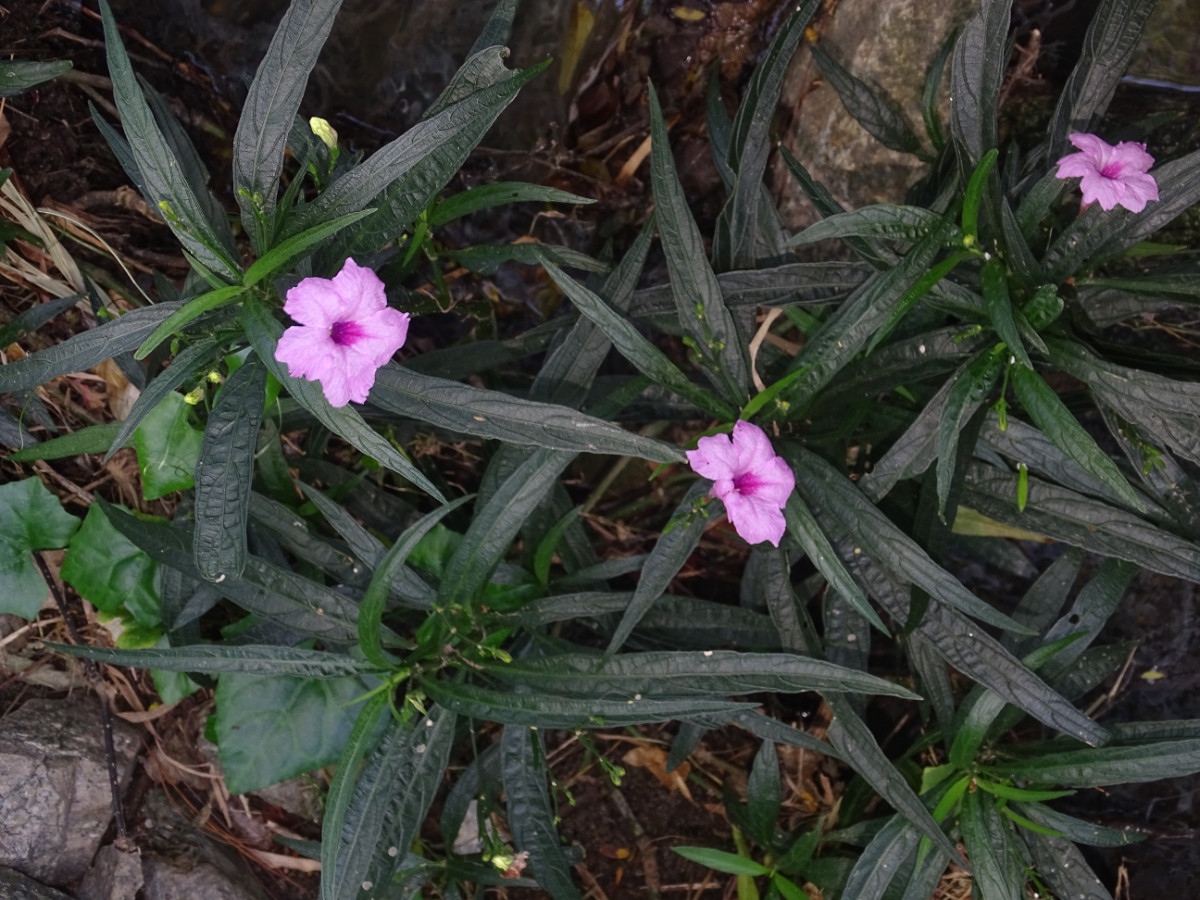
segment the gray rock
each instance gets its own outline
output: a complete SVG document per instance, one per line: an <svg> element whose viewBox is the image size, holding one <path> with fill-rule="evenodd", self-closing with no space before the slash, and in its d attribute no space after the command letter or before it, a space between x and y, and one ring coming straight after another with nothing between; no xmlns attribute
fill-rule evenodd
<svg viewBox="0 0 1200 900"><path fill-rule="evenodd" d="M31 700L4 719L0 735L0 866L12 867L46 884L61 885L79 880L92 861L111 816L111 799L98 702L92 695L73 701ZM118 768L123 784L129 780L139 740L138 731L127 723L114 721L114 733Z"/></svg>
<svg viewBox="0 0 1200 900"><path fill-rule="evenodd" d="M132 900L143 886L144 882L140 852L135 848L129 852L122 852L111 844L100 849L93 864L76 891L76 900Z"/></svg>
<svg viewBox="0 0 1200 900"><path fill-rule="evenodd" d="M0 900L72 900L69 896L42 884L17 871L10 869L0 868Z"/></svg>
<svg viewBox="0 0 1200 900"><path fill-rule="evenodd" d="M832 22L820 36L821 46L859 79L877 87L903 110L915 132L923 137L921 102L927 67L950 32L964 23L977 6L976 0L840 0ZM797 112L782 139L799 161L849 209L880 202L902 202L906 189L922 175L927 166L913 156L885 149L847 113L833 88L825 84L811 87L821 74L807 49L799 51L784 87L783 103ZM780 159L772 167L771 180L780 199L780 214L787 227L800 230L818 217ZM942 84L948 84L949 64Z"/></svg>

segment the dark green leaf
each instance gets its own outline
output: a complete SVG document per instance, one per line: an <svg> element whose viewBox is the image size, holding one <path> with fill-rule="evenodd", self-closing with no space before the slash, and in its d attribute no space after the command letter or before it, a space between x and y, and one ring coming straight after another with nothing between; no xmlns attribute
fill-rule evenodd
<svg viewBox="0 0 1200 900"><path fill-rule="evenodd" d="M1024 873L1020 855L1013 843L1011 828L1000 815L994 799L982 790L969 791L963 797L959 822L968 859L972 869L972 896L982 900L1019 900L1023 897Z"/></svg>
<svg viewBox="0 0 1200 900"><path fill-rule="evenodd" d="M197 568L205 579L215 582L241 575L246 563L247 546L246 527L249 511L258 431L263 412L267 370L255 357L250 357L227 379L208 418L195 471L196 484L193 545Z"/></svg>
<svg viewBox="0 0 1200 900"><path fill-rule="evenodd" d="M771 870L749 858L711 848L699 847L672 847L671 850L683 857L715 871L736 875L759 876L770 874Z"/></svg>
<svg viewBox="0 0 1200 900"><path fill-rule="evenodd" d="M219 674L233 672L257 675L286 675L301 678L325 679L368 674L374 670L373 666L360 660L334 653L270 645L195 645L157 649L126 650L70 645L47 644L58 651L112 665L177 672Z"/></svg>
<svg viewBox="0 0 1200 900"><path fill-rule="evenodd" d="M782 790L779 764L774 743L770 741L763 741L755 757L747 783L746 794L746 811L752 830L750 834L761 847L773 847L775 839L775 827L782 803Z"/></svg>
<svg viewBox="0 0 1200 900"><path fill-rule="evenodd" d="M134 434L144 497L149 501L173 492L190 488L194 483L194 475L201 450L203 435L189 423L191 408L180 394L171 391L153 410L147 412Z"/></svg>
<svg viewBox="0 0 1200 900"><path fill-rule="evenodd" d="M61 459L87 453L97 454L106 452L112 445L121 428L121 423L110 422L83 428L17 451L6 457L14 462ZM122 446L128 446L128 442L124 442Z"/></svg>
<svg viewBox="0 0 1200 900"><path fill-rule="evenodd" d="M367 209L345 215L331 221L322 223L282 241L263 255L248 268L242 279L243 286L247 288L252 287L276 272L293 264L309 248L373 213L375 209Z"/></svg>
<svg viewBox="0 0 1200 900"><path fill-rule="evenodd" d="M84 297L81 293L38 303L18 314L0 327L0 347L6 347L19 337L22 332L32 333L61 313L73 307ZM1 173L9 170L0 170ZM1 185L4 179L0 178Z"/></svg>
<svg viewBox="0 0 1200 900"><path fill-rule="evenodd" d="M233 178L243 223L258 254L265 254L271 245L279 183L283 169L286 145L309 77L341 4L341 0L295 0L289 6L275 33L251 85L234 139L233 150Z"/></svg>
<svg viewBox="0 0 1200 900"><path fill-rule="evenodd" d="M1014 803L1016 810L1044 827L1060 832L1071 841L1089 846L1108 847L1117 847L1137 843L1145 839L1146 835L1140 832L1098 825L1062 813L1041 803Z"/></svg>
<svg viewBox="0 0 1200 900"><path fill-rule="evenodd" d="M1011 4L1006 0L982 0L980 11L965 25L956 43L953 55L950 93L954 100L951 106L951 133L966 155L962 161L964 169L971 170L980 162L987 151L998 146L997 131L997 115L1002 81L1008 54L1006 38L1010 23Z"/></svg>
<svg viewBox="0 0 1200 900"><path fill-rule="evenodd" d="M919 154L921 150L920 141L904 115L893 101L878 89L855 77L817 43L812 43L810 50L824 77L837 93L847 112L867 131L886 147L900 153Z"/></svg>
<svg viewBox="0 0 1200 900"><path fill-rule="evenodd" d="M940 223L941 218L938 214L920 207L880 204L865 206L850 212L834 214L810 226L786 241L789 248L808 244L827 239L850 237L866 237L914 242L925 236ZM946 237L947 243L953 240L952 234Z"/></svg>
<svg viewBox="0 0 1200 900"><path fill-rule="evenodd" d="M71 69L73 63L68 60L53 61L19 60L8 59L0 63L0 97L10 97L15 96L37 85L50 80Z"/></svg>
<svg viewBox="0 0 1200 900"><path fill-rule="evenodd" d="M990 775L1034 786L1091 788L1110 784L1145 782L1188 775L1200 770L1200 739L1185 739L1130 746L1095 747L1056 753L1043 753L1032 759L997 763L986 768Z"/></svg>
<svg viewBox="0 0 1200 900"><path fill-rule="evenodd" d="M493 275L502 263L511 261L529 265L536 265L548 260L565 267L591 272L607 273L609 266L581 252L563 246L527 241L507 244L485 244L444 251L445 256L474 272L485 275Z"/></svg>
<svg viewBox="0 0 1200 900"><path fill-rule="evenodd" d="M954 376L938 421L936 453L937 457L936 482L939 516L944 522L946 504L951 492L958 453L959 438L970 420L984 403L998 380L1004 364L1003 356L994 349L979 352L975 358L964 364ZM911 427L901 441L913 433Z"/></svg>
<svg viewBox="0 0 1200 900"><path fill-rule="evenodd" d="M577 205L592 204L594 200L546 186L519 182L495 182L463 191L435 204L429 215L429 227L438 227L456 219L487 209L519 202L558 203Z"/></svg>
<svg viewBox="0 0 1200 900"><path fill-rule="evenodd" d="M507 725L501 737L501 761L507 804L508 819L516 847L529 853L530 867L540 886L555 900L577 900L581 895L570 877L570 865L564 853L556 827L557 818L547 786L549 773L539 732L519 725Z"/></svg>
<svg viewBox="0 0 1200 900"><path fill-rule="evenodd" d="M862 852L851 871L841 896L842 900L871 900L882 897L901 867L916 851L921 839L921 832L902 815L893 815Z"/></svg>
<svg viewBox="0 0 1200 900"><path fill-rule="evenodd" d="M1032 364L1025 349L1017 327L1016 312L1013 308L1009 295L1005 263L996 255L984 263L981 273L982 290L989 319L993 329L1006 346L1010 354L1015 358L1015 363L1032 370Z"/></svg>
<svg viewBox="0 0 1200 900"><path fill-rule="evenodd" d="M98 507L92 506L88 510L84 523L71 542L61 568L62 578L98 609L109 614L119 614L123 607L143 626L156 627L162 623L159 594L156 584L159 565L117 531Z"/></svg>
<svg viewBox="0 0 1200 900"><path fill-rule="evenodd" d="M181 302L169 302L132 310L116 320L72 337L62 343L12 362L0 368L0 392L17 392L37 387L61 375L87 370L105 360L134 349L164 320L181 307Z"/></svg>
<svg viewBox="0 0 1200 900"><path fill-rule="evenodd" d="M1040 834L1025 830L1021 836L1031 853L1033 866L1039 877L1059 896L1076 900L1112 900L1111 896L1101 883L1078 848L1068 839Z"/></svg>

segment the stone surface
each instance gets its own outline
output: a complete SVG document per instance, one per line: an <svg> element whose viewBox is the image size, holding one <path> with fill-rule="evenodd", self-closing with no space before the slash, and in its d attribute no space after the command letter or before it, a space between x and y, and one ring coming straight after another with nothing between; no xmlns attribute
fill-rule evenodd
<svg viewBox="0 0 1200 900"><path fill-rule="evenodd" d="M32 700L0 721L0 866L12 867L46 884L61 885L78 880L92 861L111 816L111 800L98 701L93 695L82 695L71 701ZM113 722L118 769L125 784L129 779L139 742L138 730L119 720Z"/></svg>
<svg viewBox="0 0 1200 900"><path fill-rule="evenodd" d="M12 869L0 868L0 900L72 900L69 896L59 891L41 884L25 875Z"/></svg>
<svg viewBox="0 0 1200 900"><path fill-rule="evenodd" d="M128 900L135 897L144 884L141 855L136 849L130 852L121 852L111 844L100 849L93 865L88 871L76 891L76 900Z"/></svg>
<svg viewBox="0 0 1200 900"><path fill-rule="evenodd" d="M821 46L859 79L877 87L903 110L915 132L924 139L921 104L927 67L948 35L966 21L977 6L977 0L841 0L820 39ZM812 87L821 74L806 48L801 49L789 72L781 102L796 112L782 139L800 162L849 209L880 202L902 202L907 188L923 174L926 165L913 156L886 149L848 114L834 89L824 84ZM772 165L771 180L780 199L780 215L788 228L799 229L812 223L818 217L780 159ZM949 64L942 85L948 84Z"/></svg>

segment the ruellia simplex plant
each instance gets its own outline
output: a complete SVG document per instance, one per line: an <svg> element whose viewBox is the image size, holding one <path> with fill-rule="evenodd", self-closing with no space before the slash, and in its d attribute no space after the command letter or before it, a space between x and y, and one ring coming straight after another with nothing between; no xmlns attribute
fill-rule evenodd
<svg viewBox="0 0 1200 900"><path fill-rule="evenodd" d="M726 805L740 836L736 853L694 848L682 852L740 878L745 895L803 897L805 882L843 900L928 898L962 844L978 898L1108 897L1076 844L1120 845L1139 836L1076 819L1053 804L1075 790L1200 771L1200 722L1099 723L1080 707L1126 655L1095 642L1139 568L1200 582L1199 385L1195 363L1166 349L1114 344L1109 326L1200 296L1196 265L1149 239L1200 200L1200 150L1154 165L1152 123L1121 123L1122 142L1105 115L1154 0L1101 0L1077 65L1036 147L1000 141L998 108L1009 51L1009 3L986 0L929 72L924 138L877 92L838 64L835 48L811 47L826 79L865 128L894 150L936 152L910 203L845 210L783 147L779 150L823 220L794 236L783 229L763 185L780 85L819 0L805 0L784 22L731 117L714 90L707 125L728 197L707 251L677 177L658 97L649 89L654 215L621 261L610 267L566 248L527 243L477 250L481 258L539 263L574 308L526 336L395 362L411 321L406 275L435 251L432 233L451 219L514 201L585 202L539 185L505 184L440 196L494 119L541 67L513 71L503 61L516 0L503 0L460 71L419 125L363 161L341 152L328 123L297 119L303 87L339 5L335 0L294 0L251 86L232 152L240 239L168 105L135 77L106 4L100 0L120 128L96 120L130 177L178 237L193 271L182 289L0 369L0 388L34 408L39 384L114 358L143 388L127 418L20 449L17 461L136 447L147 491L185 491L173 521L154 520L98 500L81 525L34 479L3 487L13 549L6 611L34 616L44 595L28 551L67 546L63 576L100 610L128 621L124 648L61 647L95 661L151 668L167 701L215 681L213 728L231 791L243 792L334 762L320 845L294 845L322 861L321 898L416 896L428 882L450 897L501 883L536 885L557 899L582 896L570 872L579 851L559 840L544 733L678 721L668 765L678 765L713 729L735 725L762 740L744 802ZM579 453L639 458L697 473L648 555L614 560L587 530L561 474ZM994 555L1019 552L1006 534L1042 535L1062 551L1008 613L977 596L943 565L952 539L970 527ZM776 745L793 745L840 761L855 773L833 819L783 832ZM723 514L750 545L738 596L724 603L669 592L706 529ZM458 497L403 449L416 430L485 442L489 454L476 495ZM918 705L921 735L891 759L863 720L869 694ZM833 716L824 740L761 712L763 694L819 691ZM544 351L532 385L487 391L462 379ZM698 437L684 448L618 425L639 414L671 419ZM830 239L849 249L850 261L798 263L791 249ZM871 644L884 640L909 666L902 678L872 674ZM666 261L668 284L638 287L655 236ZM752 339L770 327L801 336L795 355ZM661 351L655 333L679 335L690 354L684 362ZM469 819L480 839L468 854L451 849ZM441 791L440 844L422 826ZM952 102L947 130L936 107L944 74ZM632 375L597 375L614 349ZM1053 372L1078 385L1065 400L1045 380ZM335 436L350 449L335 464L324 451ZM452 780L446 768L456 749L468 763ZM632 592L610 584L638 571ZM280 435L306 433L286 454ZM867 816L879 796L892 814Z"/></svg>

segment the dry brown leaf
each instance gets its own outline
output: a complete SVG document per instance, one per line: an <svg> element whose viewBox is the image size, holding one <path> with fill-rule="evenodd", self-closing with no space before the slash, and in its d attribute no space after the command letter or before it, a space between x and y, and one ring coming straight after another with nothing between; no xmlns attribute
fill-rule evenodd
<svg viewBox="0 0 1200 900"><path fill-rule="evenodd" d="M626 753L621 759L625 765L643 768L649 771L670 791L678 792L690 802L695 803L686 784L686 778L690 771L690 764L686 761L670 772L666 771L667 751L663 748L651 745L637 745Z"/></svg>

